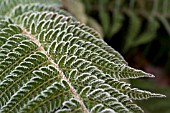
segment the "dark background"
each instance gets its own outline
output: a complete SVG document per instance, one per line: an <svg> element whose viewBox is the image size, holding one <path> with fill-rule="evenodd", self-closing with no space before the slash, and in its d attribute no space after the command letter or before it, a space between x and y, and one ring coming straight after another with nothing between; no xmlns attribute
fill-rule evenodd
<svg viewBox="0 0 170 113"><path fill-rule="evenodd" d="M68 10L76 19L83 23L84 23L98 31L106 42L111 46L122 54L127 61L131 67L137 68L153 74L154 74L156 78L150 79L145 78L141 79L132 80L128 81L132 84L132 87L136 87L154 92L165 94L167 97L163 99L158 99L160 98L139 101L135 101L148 113L170 113L170 0L63 0L64 9Z"/></svg>

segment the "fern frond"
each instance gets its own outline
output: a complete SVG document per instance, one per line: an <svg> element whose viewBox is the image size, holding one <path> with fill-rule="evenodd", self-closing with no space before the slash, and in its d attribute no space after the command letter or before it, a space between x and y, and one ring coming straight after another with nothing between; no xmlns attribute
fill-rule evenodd
<svg viewBox="0 0 170 113"><path fill-rule="evenodd" d="M120 81L123 79L133 79L143 77L154 77L152 75L136 69L129 67L121 55L99 38L100 36L97 32L81 23L77 22L78 21L59 7L54 7L50 5L39 4L43 0L37 0L33 2L29 0L24 1L20 0L8 1L9 5L6 0L2 0L0 3L3 8L7 6L6 10L3 9L0 13L4 15L0 20L0 112L4 113L9 112L35 113L44 112L54 112L59 113L63 112L72 113L83 112L87 113L124 112L128 113L131 112L144 112L141 108L135 104L134 104L132 100L136 100L147 99L153 97L164 97L164 95L153 93L130 87L130 84ZM9 6L13 8L13 10L8 10Z"/></svg>

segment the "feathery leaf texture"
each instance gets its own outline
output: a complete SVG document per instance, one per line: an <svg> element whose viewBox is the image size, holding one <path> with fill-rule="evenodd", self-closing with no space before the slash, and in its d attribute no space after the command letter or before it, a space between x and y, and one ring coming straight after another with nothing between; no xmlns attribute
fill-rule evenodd
<svg viewBox="0 0 170 113"><path fill-rule="evenodd" d="M49 5L43 0L1 0L0 3L1 8L0 15L1 15L0 22L0 113L44 113L48 112L63 113L107 113L111 112L112 113L116 112L120 113L139 112L144 112L140 107L133 103L133 100L138 100L147 99L153 97L164 97L164 95L152 93L148 91L144 91L136 88L132 88L129 86L131 85L121 80L128 79L133 79L141 77L154 77L154 76L139 70L129 67L121 55L99 38L100 36L96 31L79 22L68 13L63 10L62 9L61 5L54 5L55 1L50 0Z"/></svg>

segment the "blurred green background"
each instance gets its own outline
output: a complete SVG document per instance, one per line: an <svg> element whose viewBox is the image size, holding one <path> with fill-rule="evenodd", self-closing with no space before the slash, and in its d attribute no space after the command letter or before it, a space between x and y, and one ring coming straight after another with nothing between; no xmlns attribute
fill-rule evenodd
<svg viewBox="0 0 170 113"><path fill-rule="evenodd" d="M154 92L165 94L168 98L160 99L152 99L140 101L135 101L148 113L170 113L170 0L62 0L63 8L69 11L76 19L85 24L93 28L100 33L101 36L108 44L121 53L128 62L130 66L146 71L155 75L155 78L151 79L143 79L131 80L132 87L136 87Z"/></svg>

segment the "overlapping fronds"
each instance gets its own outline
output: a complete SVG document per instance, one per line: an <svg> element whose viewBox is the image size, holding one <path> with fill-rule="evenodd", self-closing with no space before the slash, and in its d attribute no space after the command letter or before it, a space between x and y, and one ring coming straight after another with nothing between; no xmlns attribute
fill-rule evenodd
<svg viewBox="0 0 170 113"><path fill-rule="evenodd" d="M11 1L1 0L0 5L4 8L1 12L1 15L5 15L0 20L0 112L3 113L42 113L50 112L63 113L63 112L70 113L77 113L81 112L90 113L99 113L97 112L105 113L112 112L110 113L119 112L126 113L133 112L143 112L143 110L132 102L135 100L147 99L151 97L164 97L164 95L149 92L130 87L130 85L120 80L131 79L142 77L154 77L152 75L136 69L129 67L126 62L120 54L105 43L102 39L96 37L100 37L100 35L92 29L82 24L77 21L67 13L58 7L54 7L37 3L32 3L32 0L17 0ZM5 6L9 6L8 7L5 11ZM9 7L13 7L11 11Z"/></svg>

